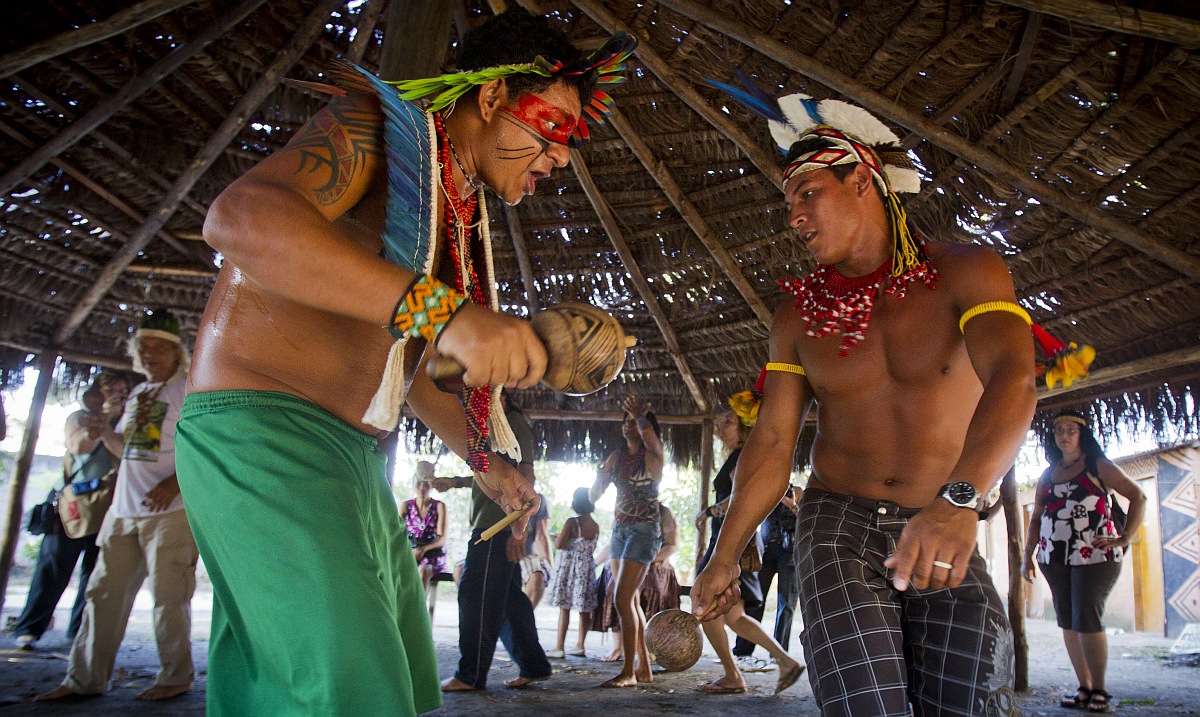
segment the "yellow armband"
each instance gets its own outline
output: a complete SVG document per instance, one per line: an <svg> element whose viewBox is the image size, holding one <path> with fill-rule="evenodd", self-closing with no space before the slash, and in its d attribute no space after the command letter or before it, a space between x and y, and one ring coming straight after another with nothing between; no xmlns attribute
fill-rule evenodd
<svg viewBox="0 0 1200 717"><path fill-rule="evenodd" d="M775 371L786 372L806 376L806 371L801 365L782 362L768 362L765 368L766 371Z"/></svg>
<svg viewBox="0 0 1200 717"><path fill-rule="evenodd" d="M1028 324L1032 324L1031 317L1024 308L1012 302L1004 301L992 301L979 304L967 310L962 316L959 323L960 332L965 333L965 325L973 318L984 313L995 312L1006 312L1014 314L1021 318Z"/></svg>

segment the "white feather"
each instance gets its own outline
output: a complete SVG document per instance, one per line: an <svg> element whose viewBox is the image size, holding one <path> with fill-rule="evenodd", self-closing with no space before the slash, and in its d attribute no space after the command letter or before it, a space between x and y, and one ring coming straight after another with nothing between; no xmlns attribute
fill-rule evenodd
<svg viewBox="0 0 1200 717"><path fill-rule="evenodd" d="M892 190L898 193L918 193L921 189L921 181L919 173L916 169L898 167L890 165L884 165L884 172L891 186Z"/></svg>
<svg viewBox="0 0 1200 717"><path fill-rule="evenodd" d="M781 112L787 120L788 124L773 121L769 123L772 136L781 150L786 153L799 138L818 125L810 116L804 105L803 100L811 99L808 95L797 93L783 97L778 100L778 105Z"/></svg>
<svg viewBox="0 0 1200 717"><path fill-rule="evenodd" d="M862 143L872 147L899 143L898 137L882 122L865 109L839 100L823 100L819 106L819 112L825 125L829 126L852 136Z"/></svg>

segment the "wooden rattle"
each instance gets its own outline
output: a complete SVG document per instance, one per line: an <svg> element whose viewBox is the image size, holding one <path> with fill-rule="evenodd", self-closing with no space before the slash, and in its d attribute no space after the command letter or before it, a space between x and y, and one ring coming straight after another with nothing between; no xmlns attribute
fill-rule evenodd
<svg viewBox="0 0 1200 717"><path fill-rule="evenodd" d="M589 304L566 302L543 310L532 318L532 328L544 345L548 358L548 365L541 382L551 389L571 395L584 395L596 392L608 385L622 370L627 349L636 344L636 339L626 335L617 320L610 314ZM440 355L432 358L426 365L427 373L442 390L461 391L461 382L454 382L465 370L455 359Z"/></svg>

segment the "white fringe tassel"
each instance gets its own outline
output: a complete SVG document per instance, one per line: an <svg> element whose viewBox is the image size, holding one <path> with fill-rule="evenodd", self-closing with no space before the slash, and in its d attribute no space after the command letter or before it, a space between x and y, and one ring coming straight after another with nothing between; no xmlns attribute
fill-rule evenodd
<svg viewBox="0 0 1200 717"><path fill-rule="evenodd" d="M390 350L380 385L362 419L364 423L384 431L393 431L398 426L401 408L404 401L404 355L408 336L395 342Z"/></svg>
<svg viewBox="0 0 1200 717"><path fill-rule="evenodd" d="M489 432L490 443L494 452L506 455L519 463L522 459L521 450L516 438L507 420L501 397L502 387L493 387L490 403Z"/></svg>

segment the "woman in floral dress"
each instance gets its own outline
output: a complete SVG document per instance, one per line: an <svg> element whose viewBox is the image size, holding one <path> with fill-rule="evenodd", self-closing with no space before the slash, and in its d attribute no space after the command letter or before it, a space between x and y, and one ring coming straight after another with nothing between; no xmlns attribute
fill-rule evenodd
<svg viewBox="0 0 1200 717"><path fill-rule="evenodd" d="M594 553L600 529L591 515L594 509L587 488L579 488L574 493L572 506L577 515L567 520L556 541L558 566L554 573L550 588L550 599L552 604L560 608L556 648L546 654L551 658L562 658L568 655L586 657L584 641L589 628L590 614L597 606L597 596L594 578ZM572 609L579 613L579 635L576 647L568 652L563 652Z"/></svg>
<svg viewBox="0 0 1200 717"><path fill-rule="evenodd" d="M434 465L422 460L418 464L414 484L415 498L405 501L401 510L407 528L407 532L425 589L428 590L432 577L446 571L447 561L444 548L446 540L446 511L444 502L430 498L434 469Z"/></svg>
<svg viewBox="0 0 1200 717"><path fill-rule="evenodd" d="M1058 625L1062 628L1066 649L1080 684L1075 694L1064 695L1059 705L1069 708L1085 708L1090 712L1111 712L1111 695L1106 691L1107 638L1102 621L1105 603L1119 576L1123 552L1141 525L1146 503L1145 495L1123 471L1105 457L1084 414L1067 410L1054 418L1052 435L1046 438L1046 453L1051 465L1038 481L1027 536L1023 569L1026 581L1034 581L1034 556L1051 589ZM1128 518L1123 526L1114 521L1110 489L1129 500Z"/></svg>

